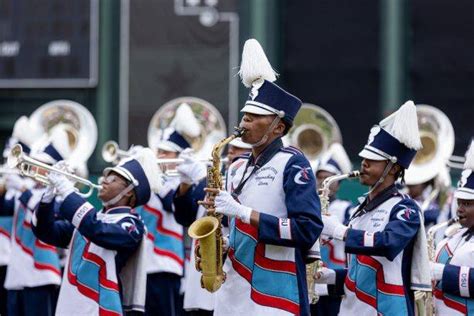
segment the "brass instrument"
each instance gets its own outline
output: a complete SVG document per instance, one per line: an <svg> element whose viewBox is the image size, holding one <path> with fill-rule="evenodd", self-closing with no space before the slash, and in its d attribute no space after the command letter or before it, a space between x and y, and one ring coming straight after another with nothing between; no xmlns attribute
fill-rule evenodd
<svg viewBox="0 0 474 316"><path fill-rule="evenodd" d="M222 215L216 214L212 206L206 206L208 210L207 215L199 219L192 223L188 230L188 235L192 238L199 240L199 256L195 252L196 260L196 269L202 273L201 280L201 286L212 293L218 290L225 280L225 274L223 270L223 243L221 223ZM207 182L209 188L223 189L222 176L220 172L221 168L221 153L223 149L229 142L243 134L245 130L236 128L235 132L230 136L215 144L212 151L212 166L208 167ZM214 201L215 194L208 193L207 200Z"/></svg>
<svg viewBox="0 0 474 316"><path fill-rule="evenodd" d="M321 215L330 215L328 210L329 206L330 187L332 183L346 179L352 178L356 178L360 176L360 172L356 170L345 174L331 176L326 178L323 182L320 190L319 195L321 207ZM314 288L315 284L315 277L319 277L318 276L324 264L320 258L313 262L306 265L306 272L308 291L309 300L310 304L316 304L319 299L319 297ZM316 243L320 244L319 243L319 238Z"/></svg>
<svg viewBox="0 0 474 316"><path fill-rule="evenodd" d="M309 161L313 161L318 158L329 149L330 145L334 143L342 143L342 139L340 130L334 118L324 109L314 104L304 103L295 118L294 123L288 134L289 141L290 145L297 147L303 152Z"/></svg>
<svg viewBox="0 0 474 316"><path fill-rule="evenodd" d="M69 145L72 150L70 157L67 159L68 163L72 168L82 164L87 161L94 151L97 143L97 136L98 132L96 123L94 117L86 107L76 102L69 100L55 100L42 105L38 108L30 115L29 119L32 124L37 125L43 134L44 142L46 142L50 131L57 125L62 125L68 136Z"/></svg>
<svg viewBox="0 0 474 316"><path fill-rule="evenodd" d="M428 255L431 262L435 262L435 253L436 249L435 240L435 236L436 232L448 226L446 234L448 237L460 227L458 222L459 218L456 217L441 223L439 223L433 226L428 230L427 235ZM435 315L435 302L431 291L415 291L415 304L417 312L417 315L423 315L430 316Z"/></svg>
<svg viewBox="0 0 474 316"><path fill-rule="evenodd" d="M214 144L225 137L227 133L227 128L224 120L218 109L212 104L200 98L187 96L189 97L181 97L171 100L159 107L158 111L154 114L149 124L147 133L148 147L155 151L158 143L167 136L169 132L176 130L188 141L198 158L207 158L212 149ZM194 125L195 121L200 127L191 128L180 131L183 118L179 118L180 114L179 108L186 103L191 109L194 118L189 121L185 121L185 125Z"/></svg>
<svg viewBox="0 0 474 316"><path fill-rule="evenodd" d="M32 179L45 185L50 185L47 175L45 171L59 173L67 177L75 182L80 183L88 187L90 189L85 193L80 194L85 197L89 197L93 192L94 188L100 190L101 186L95 184L88 180L62 170L58 169L27 156L23 152L22 146L18 144L12 148L7 160L7 165L11 168L16 168L20 170L20 175L32 178Z"/></svg>

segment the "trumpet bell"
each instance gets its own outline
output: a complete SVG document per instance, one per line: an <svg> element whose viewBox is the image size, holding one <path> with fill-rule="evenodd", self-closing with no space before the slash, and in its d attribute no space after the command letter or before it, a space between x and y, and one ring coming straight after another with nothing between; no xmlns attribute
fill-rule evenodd
<svg viewBox="0 0 474 316"><path fill-rule="evenodd" d="M10 168L15 168L20 164L22 155L23 155L23 151L21 145L17 144L12 148L10 153L7 158L7 166Z"/></svg>
<svg viewBox="0 0 474 316"><path fill-rule="evenodd" d="M329 147L334 142L342 143L342 139L340 130L334 118L324 109L314 104L304 103L295 118L293 127L288 134L291 145L300 149L311 162L319 158Z"/></svg>
<svg viewBox="0 0 474 316"><path fill-rule="evenodd" d="M104 161L110 163L115 162L118 158L118 151L119 147L117 143L117 142L110 140L112 141L108 141L103 145L102 152L102 156Z"/></svg>

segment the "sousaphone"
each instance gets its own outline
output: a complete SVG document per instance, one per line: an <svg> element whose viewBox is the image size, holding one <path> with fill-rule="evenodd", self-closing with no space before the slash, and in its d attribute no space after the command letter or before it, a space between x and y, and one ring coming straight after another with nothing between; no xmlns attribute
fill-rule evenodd
<svg viewBox="0 0 474 316"><path fill-rule="evenodd" d="M184 134L183 136L191 145L195 153L198 158L206 158L210 157L211 151L214 144L226 137L227 130L225 122L222 116L215 106L208 102L202 99L194 97L180 97L167 102L159 108L157 112L153 115L148 128L148 145L151 149L156 150L157 143L164 138L169 131L175 127L176 123L175 117L177 109L181 104L185 103L189 105L200 126L200 131L199 135L188 135Z"/></svg>
<svg viewBox="0 0 474 316"><path fill-rule="evenodd" d="M311 162L317 159L325 152L326 152L331 144L336 142L342 144L342 138L340 130L334 118L325 110L319 106L308 103L304 103L295 118L294 123L288 134L289 141L290 145L297 147L302 151L310 162Z"/></svg>
<svg viewBox="0 0 474 316"><path fill-rule="evenodd" d="M455 140L454 130L450 120L441 110L429 105L422 104L416 106L420 136L423 148L418 151L410 166L406 171L405 176L405 182L409 185L414 185L426 182L445 171L446 165L454 150Z"/></svg>
<svg viewBox="0 0 474 316"><path fill-rule="evenodd" d="M69 144L72 149L72 153L68 160L71 166L75 168L83 168L87 161L94 151L97 141L97 126L94 118L90 112L82 105L76 102L69 100L54 100L41 106L31 114L30 119L33 124L36 124L43 133L43 139L46 140L51 129L61 123L65 129L68 136Z"/></svg>

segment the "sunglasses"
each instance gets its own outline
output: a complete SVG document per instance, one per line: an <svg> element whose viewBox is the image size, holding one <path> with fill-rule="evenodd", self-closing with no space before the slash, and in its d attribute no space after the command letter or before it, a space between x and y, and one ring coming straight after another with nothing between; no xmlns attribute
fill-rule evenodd
<svg viewBox="0 0 474 316"><path fill-rule="evenodd" d="M127 183L122 180L119 176L115 175L109 175L107 176L103 176L98 179L99 184L103 184L104 183L109 184L116 181L122 182L125 186Z"/></svg>

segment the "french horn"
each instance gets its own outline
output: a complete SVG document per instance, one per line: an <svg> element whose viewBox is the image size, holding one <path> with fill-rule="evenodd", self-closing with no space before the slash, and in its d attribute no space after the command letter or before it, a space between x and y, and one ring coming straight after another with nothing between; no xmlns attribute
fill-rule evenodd
<svg viewBox="0 0 474 316"><path fill-rule="evenodd" d="M290 145L297 147L303 152L309 161L313 161L319 158L323 153L327 151L330 145L335 142L342 143L342 139L340 130L334 118L325 110L319 106L308 103L304 103L295 118L293 126L288 133L288 137Z"/></svg>
<svg viewBox="0 0 474 316"><path fill-rule="evenodd" d="M197 158L209 158L213 145L226 136L227 131L225 121L217 108L210 103L202 99L194 97L180 97L167 102L159 108L157 112L153 115L148 128L148 145L152 150L156 150L157 143L165 137L167 133L176 125L175 115L178 108L181 104L185 103L189 105L201 128L200 134L196 137L192 137L188 135L182 135L191 145Z"/></svg>

